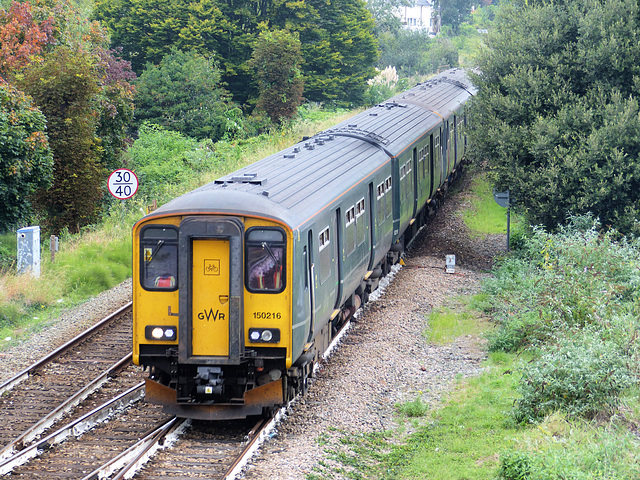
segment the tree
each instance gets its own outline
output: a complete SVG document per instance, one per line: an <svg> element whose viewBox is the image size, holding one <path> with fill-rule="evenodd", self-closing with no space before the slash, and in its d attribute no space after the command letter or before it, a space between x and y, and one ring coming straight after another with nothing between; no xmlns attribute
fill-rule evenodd
<svg viewBox="0 0 640 480"><path fill-rule="evenodd" d="M24 66L41 57L41 54L46 46L54 43L54 21L51 16L40 22L34 18L30 2L20 3L14 0L8 11L0 8L0 76L6 80L10 78Z"/></svg>
<svg viewBox="0 0 640 480"><path fill-rule="evenodd" d="M134 97L135 89L133 83L136 78L136 74L132 71L130 62L123 60L119 57L120 51L97 48L96 53L98 60L96 67L100 88L98 97L100 118L96 133L100 139L102 152L101 162L110 171L122 167L121 157L127 145L127 132L131 127L134 115Z"/></svg>
<svg viewBox="0 0 640 480"><path fill-rule="evenodd" d="M51 183L53 160L45 130L46 122L44 116L23 93L0 79L0 226L0 231L4 231L25 219L32 213L30 200L34 192L40 188L45 188Z"/></svg>
<svg viewBox="0 0 640 480"><path fill-rule="evenodd" d="M301 53L301 45L298 36L282 30L262 32L259 36L252 58L251 64L256 70L256 77L260 92L257 104L257 108L266 112L273 121L279 123L284 119L290 119L295 115L299 106L302 102L303 84L302 74L300 68L303 61Z"/></svg>
<svg viewBox="0 0 640 480"><path fill-rule="evenodd" d="M165 56L157 67L149 64L146 70L141 74L137 85L136 102L138 106L136 120L138 125L147 122L160 125L168 129L177 131L187 136L199 139L209 138L215 141L239 133L240 126L233 120L237 113L237 106L232 102L229 94L224 88L221 81L221 72L214 62L195 52L184 52L175 49L171 54Z"/></svg>
<svg viewBox="0 0 640 480"><path fill-rule="evenodd" d="M447 25L451 27L454 33L458 33L460 25L470 17L473 4L472 0L437 0L437 6L441 20L441 25Z"/></svg>
<svg viewBox="0 0 640 480"><path fill-rule="evenodd" d="M473 123L469 135L477 156L488 161L498 189L509 188L520 210L526 214L531 222L553 229L570 214L592 213L624 233L640 233L640 119L638 100L640 71L639 12L637 3L632 0L569 0L553 4L503 5L486 40L488 49L480 55L480 73L473 76L480 93L472 100L470 112Z"/></svg>
<svg viewBox="0 0 640 480"><path fill-rule="evenodd" d="M369 0L367 3L367 8L371 14L375 22L376 35L379 37L382 33L388 32L395 34L402 29L401 19L394 11L404 5L410 6L411 4L410 0Z"/></svg>
<svg viewBox="0 0 640 480"><path fill-rule="evenodd" d="M111 34L112 46L123 46L123 57L132 62L133 68L139 75L148 61L157 65L172 48L199 53L218 62L222 73L222 78L238 103L244 104L248 98L258 96L249 64L256 39L262 29L283 29L301 35L304 80L307 87L306 97L313 101L335 101L343 104L358 103L364 92L367 80L375 75L374 67L377 57L377 42L373 32L375 24L363 0L302 0L294 2L282 0L267 0L260 2L249 0L198 0L193 2L185 0L97 0L94 16L105 24Z"/></svg>
<svg viewBox="0 0 640 480"><path fill-rule="evenodd" d="M375 26L373 19L363 0L307 0L317 14L316 18L310 18L310 23L299 31L303 48L305 91L305 98L310 101L323 102L332 102L341 106L362 105L367 86L366 81L376 76L375 66L378 58L378 43L373 33Z"/></svg>
<svg viewBox="0 0 640 480"><path fill-rule="evenodd" d="M47 118L49 140L54 159L54 181L49 189L41 189L36 196L36 202L47 216L51 228L55 231L70 225L74 231L94 221L98 215L106 177L104 167L100 160L101 156L100 140L95 135L99 119L97 99L100 87L94 66L94 57L80 48L61 46L46 56L42 63L29 65L20 84L32 97Z"/></svg>

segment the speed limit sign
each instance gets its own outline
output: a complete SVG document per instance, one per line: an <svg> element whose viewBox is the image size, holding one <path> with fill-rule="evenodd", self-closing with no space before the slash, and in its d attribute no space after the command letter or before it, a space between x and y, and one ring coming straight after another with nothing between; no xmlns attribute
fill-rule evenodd
<svg viewBox="0 0 640 480"><path fill-rule="evenodd" d="M109 191L115 198L122 199L127 199L132 197L137 192L139 184L138 183L138 179L134 172L128 169L117 169L111 173L108 179L108 187Z"/></svg>

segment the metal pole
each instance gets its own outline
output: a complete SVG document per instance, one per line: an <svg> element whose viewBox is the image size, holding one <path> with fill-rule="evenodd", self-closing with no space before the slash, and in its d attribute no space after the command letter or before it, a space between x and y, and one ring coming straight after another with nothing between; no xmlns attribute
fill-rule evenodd
<svg viewBox="0 0 640 480"><path fill-rule="evenodd" d="M510 208L508 205L507 210L507 252L511 251L510 250Z"/></svg>

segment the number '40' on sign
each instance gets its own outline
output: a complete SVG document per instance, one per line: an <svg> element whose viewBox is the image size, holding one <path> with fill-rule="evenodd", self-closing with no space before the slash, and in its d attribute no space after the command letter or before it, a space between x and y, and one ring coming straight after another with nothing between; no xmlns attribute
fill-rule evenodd
<svg viewBox="0 0 640 480"><path fill-rule="evenodd" d="M108 189L111 195L119 199L127 199L132 197L137 192L139 184L138 179L134 172L128 169L117 169L111 173L108 179Z"/></svg>

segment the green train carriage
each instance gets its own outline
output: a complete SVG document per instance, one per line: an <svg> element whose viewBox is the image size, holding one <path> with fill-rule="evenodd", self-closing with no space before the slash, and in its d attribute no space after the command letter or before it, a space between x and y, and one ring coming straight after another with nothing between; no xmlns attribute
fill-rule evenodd
<svg viewBox="0 0 640 480"><path fill-rule="evenodd" d="M178 416L212 420L241 418L268 413L304 391L313 368L341 325L346 322L377 287L379 280L399 258L408 239L416 233L458 169L467 144L461 130L466 118L463 106L473 92L462 70L450 70L307 140L173 200L140 220L134 227L134 362L149 367L146 398Z"/></svg>

